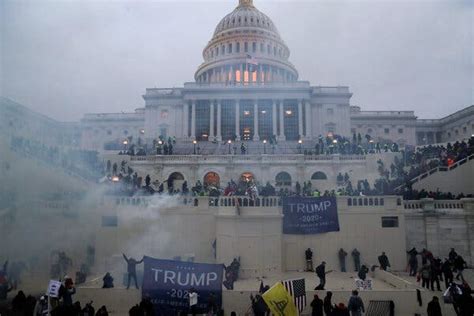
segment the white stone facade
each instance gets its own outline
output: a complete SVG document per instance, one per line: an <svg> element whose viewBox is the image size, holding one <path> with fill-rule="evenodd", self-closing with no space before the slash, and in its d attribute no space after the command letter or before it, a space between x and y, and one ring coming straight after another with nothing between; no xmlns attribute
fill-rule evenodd
<svg viewBox="0 0 474 316"><path fill-rule="evenodd" d="M361 111L360 107L350 105L352 94L347 86L328 87L322 86L311 86L309 82L298 80L298 72L289 60L290 52L270 18L256 8L251 1L239 1L239 5L219 22L211 39L202 51L204 60L194 75L195 82L189 82L178 88L149 88L143 96L146 106L134 113L112 114L86 114L82 121L83 133L82 148L99 150L110 149L110 142L119 143L130 135L143 137L149 145L160 136L165 138L173 137L180 141L211 141L215 142L240 141L263 141L275 136L280 141L294 141L316 139L321 135L335 134L350 137L354 134L369 135L377 142L396 142L402 145L416 145L459 140L474 134L474 111L472 106L440 120L418 120L413 111Z"/></svg>

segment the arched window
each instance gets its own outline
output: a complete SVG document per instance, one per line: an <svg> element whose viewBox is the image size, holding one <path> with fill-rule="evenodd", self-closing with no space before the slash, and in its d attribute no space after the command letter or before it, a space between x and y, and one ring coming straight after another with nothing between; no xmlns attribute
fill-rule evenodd
<svg viewBox="0 0 474 316"><path fill-rule="evenodd" d="M275 179L276 181L276 186L291 186L291 177L289 173L285 172L281 172L277 174Z"/></svg>
<svg viewBox="0 0 474 316"><path fill-rule="evenodd" d="M218 174L214 172L208 172L204 177L203 181L205 186L211 185L217 187L219 187L220 182L220 178Z"/></svg>
<svg viewBox="0 0 474 316"><path fill-rule="evenodd" d="M313 174L311 178L311 180L327 180L327 177L325 173L319 171L314 173Z"/></svg>
<svg viewBox="0 0 474 316"><path fill-rule="evenodd" d="M174 172L168 177L167 184L169 189L176 190L180 190L185 179L183 175L179 172Z"/></svg>

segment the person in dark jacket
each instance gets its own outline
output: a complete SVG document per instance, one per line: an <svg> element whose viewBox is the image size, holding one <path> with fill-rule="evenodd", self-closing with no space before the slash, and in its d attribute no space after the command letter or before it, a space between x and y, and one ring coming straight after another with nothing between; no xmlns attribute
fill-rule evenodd
<svg viewBox="0 0 474 316"><path fill-rule="evenodd" d="M346 260L347 252L342 248L341 247L338 253L338 255L341 271L342 272L346 272Z"/></svg>
<svg viewBox="0 0 474 316"><path fill-rule="evenodd" d="M110 273L108 271L105 276L103 278L103 287L101 288L113 288L114 286L113 282L114 280Z"/></svg>
<svg viewBox="0 0 474 316"><path fill-rule="evenodd" d="M432 301L429 302L427 308L427 315L430 316L442 316L441 309L438 297L434 296L433 297Z"/></svg>
<svg viewBox="0 0 474 316"><path fill-rule="evenodd" d="M418 252L415 247L408 251L406 252L409 254L409 258L408 263L409 263L410 271L409 275L412 276L416 276L416 275L418 271L418 260L417 258Z"/></svg>
<svg viewBox="0 0 474 316"><path fill-rule="evenodd" d="M361 280L365 281L367 276L367 274L369 271L369 269L364 265L363 264L360 268L359 273L358 271L358 276Z"/></svg>
<svg viewBox="0 0 474 316"><path fill-rule="evenodd" d="M386 271L389 266L390 268L390 265L389 260L385 253L386 252L382 252L382 255L378 257L378 260L381 267L381 269Z"/></svg>
<svg viewBox="0 0 474 316"><path fill-rule="evenodd" d="M323 306L324 312L326 316L333 316L334 308L334 307L331 300L332 300L332 292L330 291L328 291L325 298L324 297Z"/></svg>
<svg viewBox="0 0 474 316"><path fill-rule="evenodd" d="M352 295L349 300L348 304L348 308L352 316L361 316L364 311L365 313L365 309L364 304L362 300L358 295L358 291L354 290L353 292L352 290Z"/></svg>
<svg viewBox="0 0 474 316"><path fill-rule="evenodd" d="M311 308L312 308L312 312L311 316L324 316L323 311L323 301L319 298L317 294L316 295L315 293L314 298L310 304Z"/></svg>
<svg viewBox="0 0 474 316"><path fill-rule="evenodd" d="M136 288L136 289L140 288L138 286L136 271L136 265L140 264L143 262L143 258L139 261L137 261L133 258L127 258L125 254L123 254L123 257L127 263L127 267L128 279L127 289L129 289L132 277L134 279Z"/></svg>
<svg viewBox="0 0 474 316"><path fill-rule="evenodd" d="M353 258L354 262L354 267L356 272L360 270L360 252L356 249L358 248L354 248L354 249L351 254Z"/></svg>
<svg viewBox="0 0 474 316"><path fill-rule="evenodd" d="M451 267L451 262L447 259L445 259L445 260L441 267L441 270L443 274L446 288L447 289L451 283L453 283L454 276Z"/></svg>
<svg viewBox="0 0 474 316"><path fill-rule="evenodd" d="M326 283L326 276L325 267L326 263L323 261L316 269L316 274L318 277L320 281L320 284L314 289L317 290L324 290L324 287Z"/></svg>
<svg viewBox="0 0 474 316"><path fill-rule="evenodd" d="M305 251L306 267L306 271L314 272L313 271L313 262L312 257L313 259L313 253L311 249L309 248Z"/></svg>

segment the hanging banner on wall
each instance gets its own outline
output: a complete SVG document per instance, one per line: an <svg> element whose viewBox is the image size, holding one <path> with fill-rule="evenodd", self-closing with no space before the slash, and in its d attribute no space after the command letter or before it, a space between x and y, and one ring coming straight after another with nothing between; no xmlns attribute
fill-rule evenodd
<svg viewBox="0 0 474 316"><path fill-rule="evenodd" d="M340 230L338 218L336 197L285 197L283 200L283 234L316 234Z"/></svg>
<svg viewBox="0 0 474 316"><path fill-rule="evenodd" d="M219 264L210 264L156 259L144 256L144 274L142 290L142 298L150 298L155 307L155 311L160 315L167 315L172 311L189 310L189 290L193 288L198 295L198 310L205 310L210 297L214 296L216 302L220 307L222 304L222 287L223 265Z"/></svg>

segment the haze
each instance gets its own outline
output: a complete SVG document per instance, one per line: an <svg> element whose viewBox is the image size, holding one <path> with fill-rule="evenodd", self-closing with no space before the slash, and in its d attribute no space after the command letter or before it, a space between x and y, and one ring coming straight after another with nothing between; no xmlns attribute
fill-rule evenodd
<svg viewBox="0 0 474 316"><path fill-rule="evenodd" d="M185 82L194 81L194 72L202 61L202 50L210 39L218 22L238 4L237 0L215 1L4 1L0 1L1 69L0 94L58 120L77 121L87 112L114 112L129 111L145 105L141 97L147 87L180 87ZM417 116L423 118L436 118L447 115L474 103L473 6L470 1L284 1L254 0L255 6L273 20L291 51L290 61L298 68L300 80L308 80L313 85L348 85L354 94L351 104L361 106L363 110L414 110Z"/></svg>

